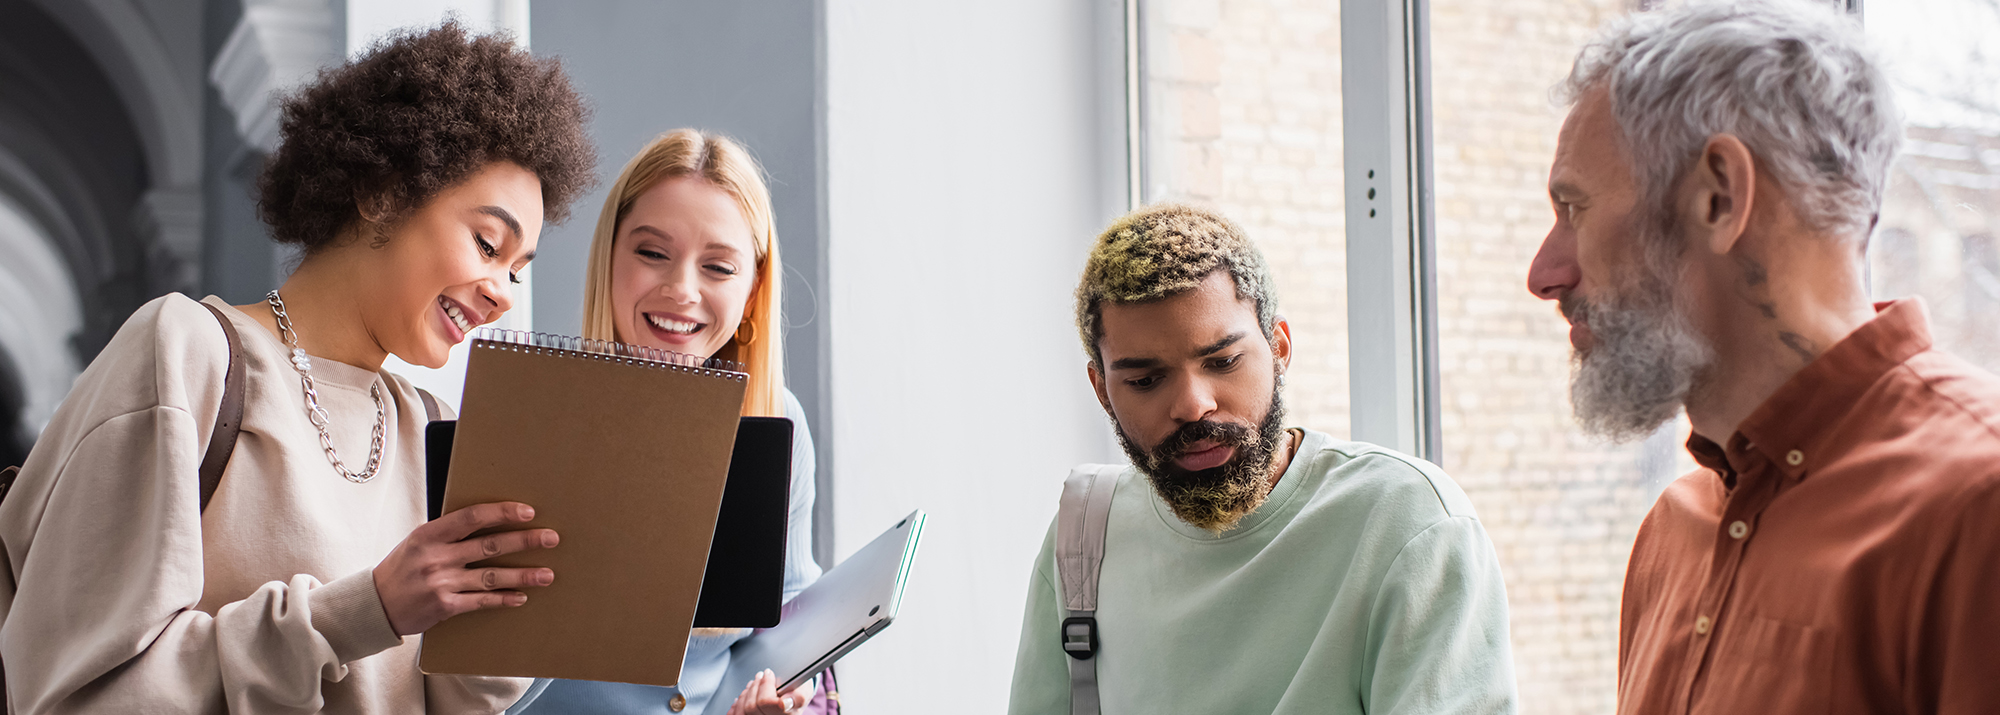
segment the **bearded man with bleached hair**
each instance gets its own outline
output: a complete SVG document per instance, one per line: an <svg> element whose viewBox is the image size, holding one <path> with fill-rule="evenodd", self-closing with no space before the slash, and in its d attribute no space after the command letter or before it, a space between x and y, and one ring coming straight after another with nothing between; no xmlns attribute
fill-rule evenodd
<svg viewBox="0 0 2000 715"><path fill-rule="evenodd" d="M1932 346L1923 302L1914 298L1871 303L1864 256L1903 129L1893 94L1854 22L1819 3L1787 2L1695 3L1619 21L1581 53L1565 86L1572 108L1562 129L1548 188L1558 217L1528 275L1532 293L1560 303L1578 359L1571 399L1581 423L1602 435L1630 438L1653 431L1684 408L1695 431L1687 446L1701 468L1670 485L1640 527L1627 573L1620 627L1618 708L1620 713L2000 713L2000 444L2000 380Z"/></svg>
<svg viewBox="0 0 2000 715"><path fill-rule="evenodd" d="M1282 377L1292 357L1289 326L1278 314L1271 276L1262 255L1233 223L1211 211L1161 204L1120 219L1098 238L1085 266L1075 309L1090 382L1132 465L1088 465L1073 471L1031 579L1009 709L1016 715L1167 713L1514 713L1515 693L1504 587L1494 550L1464 493L1435 465L1378 447L1283 424Z"/></svg>

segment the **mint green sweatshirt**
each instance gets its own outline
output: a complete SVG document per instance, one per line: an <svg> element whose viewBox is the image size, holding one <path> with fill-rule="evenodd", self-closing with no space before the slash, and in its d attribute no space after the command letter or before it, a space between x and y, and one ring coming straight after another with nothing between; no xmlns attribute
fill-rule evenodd
<svg viewBox="0 0 2000 715"><path fill-rule="evenodd" d="M1217 536L1179 521L1140 474L1128 467L1118 475L1100 578L1098 676L1104 715L1171 713L1378 714L1513 713L1516 697L1504 586L1494 549L1465 494L1435 465L1373 445L1342 441L1308 429L1293 460L1266 502L1235 528ZM1053 568L1053 523L1031 580L1008 712L1014 715L1069 714L1068 658L1059 644L1062 602Z"/></svg>

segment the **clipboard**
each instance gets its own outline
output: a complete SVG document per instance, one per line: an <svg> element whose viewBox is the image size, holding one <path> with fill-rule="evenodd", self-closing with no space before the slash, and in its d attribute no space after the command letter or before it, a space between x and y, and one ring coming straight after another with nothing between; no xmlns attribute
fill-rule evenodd
<svg viewBox="0 0 2000 715"><path fill-rule="evenodd" d="M693 624L695 628L769 628L780 624L787 539L794 426L791 419L772 417L742 417L737 431L724 493L702 581L702 586ZM442 420L430 423L426 429L427 493L429 520L441 516L457 422Z"/></svg>

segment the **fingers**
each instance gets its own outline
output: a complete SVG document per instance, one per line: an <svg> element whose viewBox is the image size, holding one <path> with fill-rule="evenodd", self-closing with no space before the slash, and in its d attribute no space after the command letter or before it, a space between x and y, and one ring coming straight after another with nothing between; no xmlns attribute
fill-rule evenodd
<svg viewBox="0 0 2000 715"><path fill-rule="evenodd" d="M495 591L546 586L553 582L554 572L546 568L495 568L465 569L457 573L455 582L448 587L454 592L470 594L482 591Z"/></svg>
<svg viewBox="0 0 2000 715"><path fill-rule="evenodd" d="M439 532L435 535L442 541L459 541L482 529L529 522L534 518L535 510L529 505L516 502L494 502L474 505L459 509L419 528L429 528Z"/></svg>
<svg viewBox="0 0 2000 715"><path fill-rule="evenodd" d="M447 614L445 618L472 611L517 607L525 604L528 599L527 594L518 591L501 590L446 594L443 599Z"/></svg>
<svg viewBox="0 0 2000 715"><path fill-rule="evenodd" d="M760 713L773 713L774 707L777 714L787 714L793 712L795 706L791 705L792 698L779 696L776 692L776 687L779 683L772 670L766 669L761 675L758 707Z"/></svg>
<svg viewBox="0 0 2000 715"><path fill-rule="evenodd" d="M531 529L500 532L467 538L479 530L525 523L533 519L536 512L528 505L515 502L497 502L470 506L418 527L374 569L375 586L392 627L400 636L423 632L444 619L473 610L519 606L525 603L527 596L518 589L551 585L555 574L547 568L466 568L467 564L522 551L556 546L560 538L550 529Z"/></svg>
<svg viewBox="0 0 2000 715"><path fill-rule="evenodd" d="M453 563L466 564L489 559L503 555L535 549L551 548L557 545L560 539L555 531L548 529L531 529L493 533L463 540L450 546L449 556Z"/></svg>
<svg viewBox="0 0 2000 715"><path fill-rule="evenodd" d="M790 688L778 693L780 702L784 712L789 713L800 711L812 699L814 690L814 680L810 678Z"/></svg>
<svg viewBox="0 0 2000 715"><path fill-rule="evenodd" d="M763 675L759 673L757 677L753 678L740 693L729 710L729 715L748 715L753 712L753 705L758 687Z"/></svg>
<svg viewBox="0 0 2000 715"><path fill-rule="evenodd" d="M521 606L527 602L527 594L518 589L551 585L554 578L553 570L544 568L485 568L460 570L448 576L439 574L439 581L416 598L414 605L431 613L433 621L439 621L468 611Z"/></svg>
<svg viewBox="0 0 2000 715"><path fill-rule="evenodd" d="M807 698L799 694L800 686L795 686L781 694L775 691L779 681L773 672L767 669L757 674L744 690L732 707L731 712L762 715L785 715L799 711L806 703Z"/></svg>

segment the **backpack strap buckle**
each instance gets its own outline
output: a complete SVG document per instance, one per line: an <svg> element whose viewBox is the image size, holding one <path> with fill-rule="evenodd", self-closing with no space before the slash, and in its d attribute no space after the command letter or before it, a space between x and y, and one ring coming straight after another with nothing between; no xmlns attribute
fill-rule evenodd
<svg viewBox="0 0 2000 715"><path fill-rule="evenodd" d="M1062 624L1062 646L1067 655L1078 660L1085 660L1093 657L1097 649L1097 629L1094 617L1090 615L1068 617Z"/></svg>

